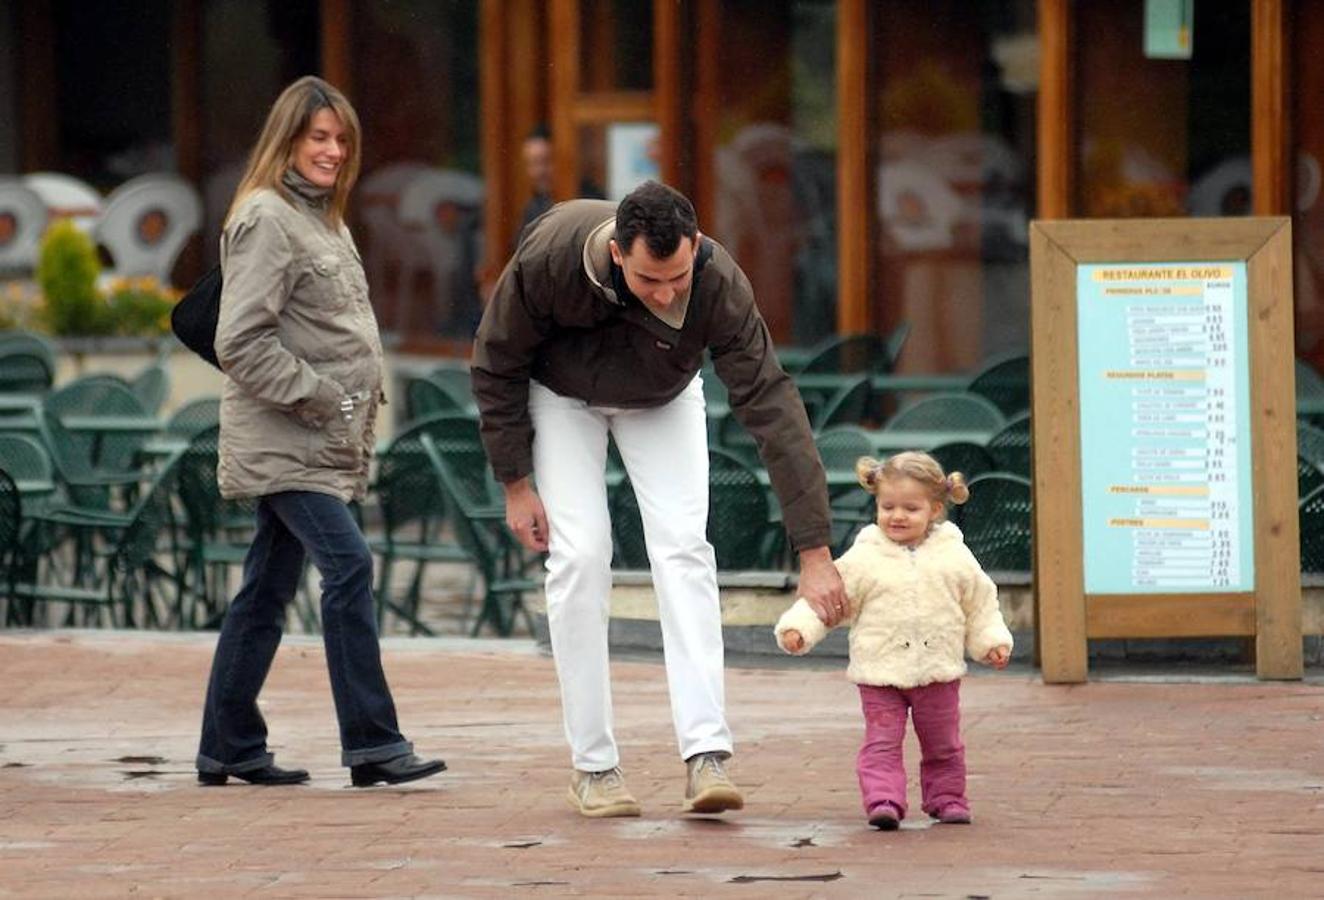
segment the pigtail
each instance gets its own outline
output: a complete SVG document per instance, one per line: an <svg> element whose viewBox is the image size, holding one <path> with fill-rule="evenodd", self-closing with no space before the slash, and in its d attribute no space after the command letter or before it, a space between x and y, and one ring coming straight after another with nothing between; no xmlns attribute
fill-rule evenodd
<svg viewBox="0 0 1324 900"><path fill-rule="evenodd" d="M952 472L945 477L947 499L952 503L958 505L964 504L969 499L970 493L964 477L961 472Z"/></svg>
<svg viewBox="0 0 1324 900"><path fill-rule="evenodd" d="M877 459L865 456L857 459L855 470L859 484L870 494L876 494L878 482L883 466Z"/></svg>

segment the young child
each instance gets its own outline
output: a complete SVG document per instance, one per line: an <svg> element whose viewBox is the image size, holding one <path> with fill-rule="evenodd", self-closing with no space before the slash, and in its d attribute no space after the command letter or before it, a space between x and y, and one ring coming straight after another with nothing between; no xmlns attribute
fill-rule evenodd
<svg viewBox="0 0 1324 900"><path fill-rule="evenodd" d="M964 503L970 494L959 472L947 476L931 455L905 451L882 462L865 457L855 467L862 486L877 498L877 524L864 528L849 551L836 561L850 599L850 660L847 676L859 686L866 726L865 739L857 758L857 773L869 824L882 830L896 830L907 809L902 747L908 709L922 750L921 782L924 811L942 823L966 824L971 821L959 720L959 684L966 671L964 654L1001 670L1011 657L1012 637L1001 616L995 587L964 543L959 528L945 520L945 502ZM802 597L782 615L774 630L782 649L802 655L825 637L828 629Z"/></svg>

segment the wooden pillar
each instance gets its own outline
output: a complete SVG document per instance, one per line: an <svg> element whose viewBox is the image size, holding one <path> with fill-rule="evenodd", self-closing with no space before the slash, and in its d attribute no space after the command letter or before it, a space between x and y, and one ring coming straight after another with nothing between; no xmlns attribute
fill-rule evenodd
<svg viewBox="0 0 1324 900"><path fill-rule="evenodd" d="M696 208L701 228L706 220L711 228L715 222L715 168L716 128L720 104L720 88L718 79L720 27L720 12L717 0L698 0L696 22L696 75L692 109L692 124L694 136L693 177L693 194L691 198ZM714 234L719 241L725 236Z"/></svg>
<svg viewBox="0 0 1324 900"><path fill-rule="evenodd" d="M202 174L202 150L204 138L202 123L202 12L200 0L182 0L174 5L171 51L172 127L178 173L196 185L200 185Z"/></svg>
<svg viewBox="0 0 1324 900"><path fill-rule="evenodd" d="M1252 194L1254 215L1290 215L1292 210L1294 164L1291 149L1290 59L1290 36L1287 31L1287 0L1252 0L1251 20L1252 136Z"/></svg>
<svg viewBox="0 0 1324 900"><path fill-rule="evenodd" d="M352 0L320 0L321 37L321 76L353 101L353 91L350 40L352 32Z"/></svg>
<svg viewBox="0 0 1324 900"><path fill-rule="evenodd" d="M58 168L59 142L57 111L57 82L55 60L55 33L52 3L35 1L18 4L16 44L18 57L17 78L21 146L17 157L24 172Z"/></svg>
<svg viewBox="0 0 1324 900"><path fill-rule="evenodd" d="M575 105L579 89L579 61L580 55L579 0L551 0L548 37L549 54L551 66L551 121L554 165L553 187L555 199L561 200L578 196L579 168L579 138L575 118Z"/></svg>
<svg viewBox="0 0 1324 900"><path fill-rule="evenodd" d="M1053 219L1070 217L1073 205L1074 123L1075 113L1071 90L1070 49L1071 37L1070 0L1038 0L1037 12L1040 41L1040 79L1037 110L1037 218Z"/></svg>
<svg viewBox="0 0 1324 900"><path fill-rule="evenodd" d="M481 281L486 285L493 283L504 260L510 240L511 172L507 162L511 149L505 129L509 120L507 65L506 60L507 38L503 0L481 0L479 15L480 132L480 155L484 188L484 259L481 265Z"/></svg>
<svg viewBox="0 0 1324 900"><path fill-rule="evenodd" d="M686 186L681 184L680 161L680 143L682 139L682 112L680 78L681 63L680 56L680 0L653 0L653 25L654 29L653 80L655 111L655 120L659 128L659 168L662 181L683 190Z"/></svg>
<svg viewBox="0 0 1324 900"><path fill-rule="evenodd" d="M869 0L841 0L838 4L836 42L837 70L837 111L839 143L837 164L838 270L837 326L841 333L868 332L871 324L870 293L870 252L874 230L872 213L873 209L869 157L869 79L868 74Z"/></svg>

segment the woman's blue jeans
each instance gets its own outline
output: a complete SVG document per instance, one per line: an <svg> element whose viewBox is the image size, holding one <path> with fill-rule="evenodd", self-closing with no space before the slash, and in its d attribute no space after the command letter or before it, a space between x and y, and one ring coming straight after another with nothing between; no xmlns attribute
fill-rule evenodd
<svg viewBox="0 0 1324 900"><path fill-rule="evenodd" d="M343 766L380 762L412 752L412 746L399 732L394 704L382 669L372 590L373 555L347 505L334 495L292 490L266 496L257 503L257 529L245 560L243 582L227 612L216 648L206 697L197 767L199 772L234 773L264 767L274 760L266 745L267 727L256 702L281 639L287 607L295 596L307 556L322 575L322 623L324 644L340 732Z"/></svg>

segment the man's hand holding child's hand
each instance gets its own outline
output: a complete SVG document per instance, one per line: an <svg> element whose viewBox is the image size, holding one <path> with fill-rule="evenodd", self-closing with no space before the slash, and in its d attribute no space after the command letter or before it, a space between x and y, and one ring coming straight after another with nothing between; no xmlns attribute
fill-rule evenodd
<svg viewBox="0 0 1324 900"><path fill-rule="evenodd" d="M1008 664L1010 657L1010 648L1004 645L1000 645L989 651L982 661L986 664L996 669L1004 669Z"/></svg>
<svg viewBox="0 0 1324 900"><path fill-rule="evenodd" d="M798 653L804 648L804 638L798 630L794 629L787 629L781 635L780 641L784 650L790 653Z"/></svg>

